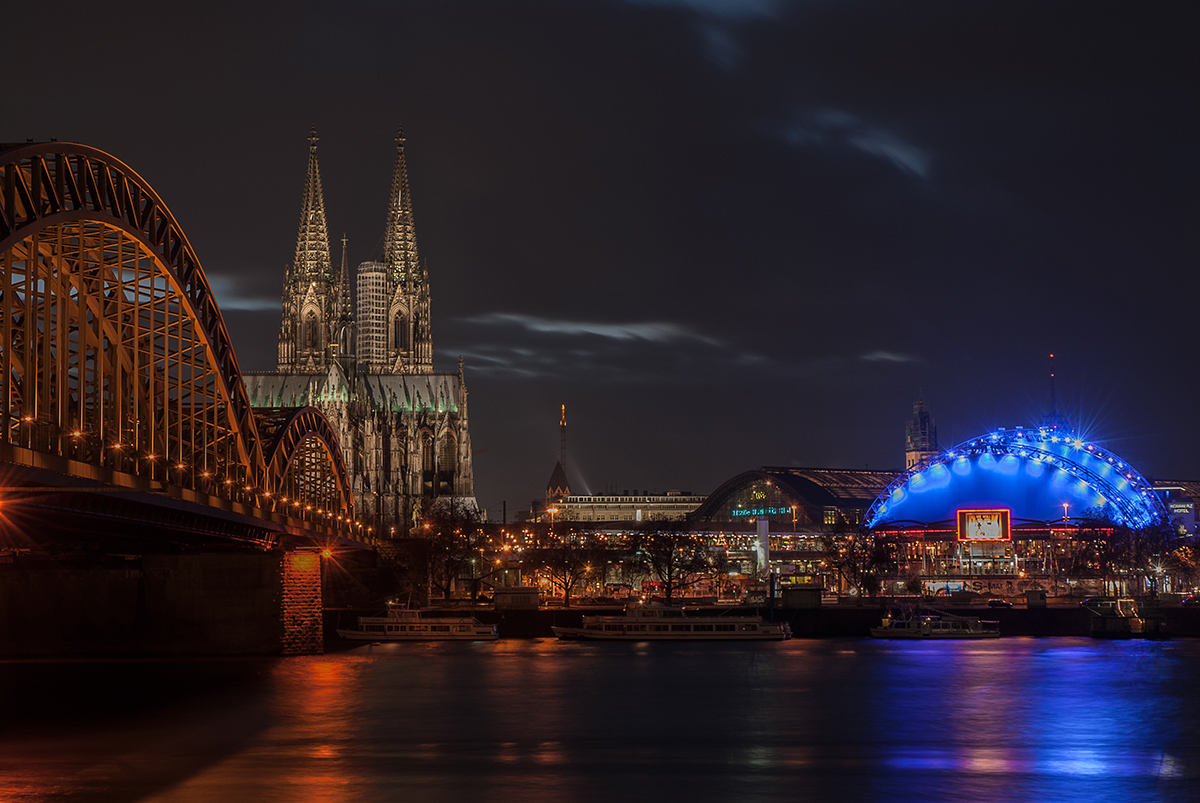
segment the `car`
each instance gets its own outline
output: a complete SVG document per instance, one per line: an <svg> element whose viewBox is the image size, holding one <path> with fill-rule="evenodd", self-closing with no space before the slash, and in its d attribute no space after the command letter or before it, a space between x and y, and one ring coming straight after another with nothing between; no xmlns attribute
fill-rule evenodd
<svg viewBox="0 0 1200 803"><path fill-rule="evenodd" d="M991 608L1013 608L1013 603L1009 601L1000 599L991 599L987 601L986 605Z"/></svg>

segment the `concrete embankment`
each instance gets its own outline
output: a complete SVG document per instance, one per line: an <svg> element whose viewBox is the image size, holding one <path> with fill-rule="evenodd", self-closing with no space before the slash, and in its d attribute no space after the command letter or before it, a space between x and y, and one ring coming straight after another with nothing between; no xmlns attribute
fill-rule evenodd
<svg viewBox="0 0 1200 803"><path fill-rule="evenodd" d="M1063 636L1089 636L1092 614L1077 605L1056 605L1045 608L994 609L985 607L946 607L938 609L945 613L998 621L1002 635L1042 637ZM584 615L622 615L623 608L611 607L574 606L570 608L551 608L497 611L488 607L429 609L425 615L461 616L470 614L487 624L497 624L501 638L552 638L551 626L579 626ZM884 609L878 606L839 606L802 609L775 608L775 620L788 622L796 638L869 637L869 629L880 624ZM1200 637L1200 608L1164 607L1161 612L1167 623L1167 632L1174 636ZM334 629L354 627L357 615L379 615L379 611L326 610L326 638L337 639ZM737 615L757 614L767 617L772 614L765 607L747 608L720 607L709 609L714 614Z"/></svg>

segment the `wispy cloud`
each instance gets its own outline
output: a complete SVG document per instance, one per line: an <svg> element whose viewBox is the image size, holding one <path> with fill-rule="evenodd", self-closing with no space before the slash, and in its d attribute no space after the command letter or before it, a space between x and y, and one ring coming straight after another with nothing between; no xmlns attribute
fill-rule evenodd
<svg viewBox="0 0 1200 803"><path fill-rule="evenodd" d="M208 273L206 277L216 297L219 308L223 310L258 311L272 310L276 311L280 309L280 301L278 295L273 297L265 296L253 296L243 294L238 286L237 280L227 276Z"/></svg>
<svg viewBox="0 0 1200 803"><path fill-rule="evenodd" d="M489 313L484 315L461 319L467 323L495 326L516 326L531 332L569 336L595 336L621 341L639 340L660 343L665 343L689 340L716 346L722 345L721 340L701 334L681 325L667 322L615 323L558 320L513 313Z"/></svg>
<svg viewBox="0 0 1200 803"><path fill-rule="evenodd" d="M802 115L784 131L785 140L797 147L842 145L889 162L901 172L927 180L932 159L930 152L903 140L887 129L866 122L849 113L834 109L826 109Z"/></svg>
<svg viewBox="0 0 1200 803"><path fill-rule="evenodd" d="M859 360L874 362L894 362L898 363L915 362L921 361L919 357L894 352L884 351L873 351L860 356Z"/></svg>

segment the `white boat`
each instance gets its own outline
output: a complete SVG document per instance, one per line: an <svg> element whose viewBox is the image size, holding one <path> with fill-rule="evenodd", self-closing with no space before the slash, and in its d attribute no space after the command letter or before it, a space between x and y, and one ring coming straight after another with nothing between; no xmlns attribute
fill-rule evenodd
<svg viewBox="0 0 1200 803"><path fill-rule="evenodd" d="M786 640L792 636L788 623L768 623L758 616L744 616L724 614L708 614L702 611L677 607L630 607L623 616L584 616L581 627L552 627L555 636L561 639L621 640L626 641L661 640Z"/></svg>
<svg viewBox="0 0 1200 803"><path fill-rule="evenodd" d="M881 626L870 628L870 635L875 638L921 640L956 639L983 639L1000 637L999 621L982 621L976 617L965 617L946 614L920 615L893 619L885 616Z"/></svg>
<svg viewBox="0 0 1200 803"><path fill-rule="evenodd" d="M373 617L359 617L357 629L337 629L338 636L346 639L377 642L392 641L460 640L494 640L498 638L497 626L484 624L474 617L424 617L416 610L407 610L400 606L389 605L387 616Z"/></svg>

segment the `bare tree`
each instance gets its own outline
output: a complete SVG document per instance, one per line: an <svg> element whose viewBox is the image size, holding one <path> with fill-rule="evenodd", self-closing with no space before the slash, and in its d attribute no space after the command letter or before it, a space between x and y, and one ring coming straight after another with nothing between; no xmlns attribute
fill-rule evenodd
<svg viewBox="0 0 1200 803"><path fill-rule="evenodd" d="M457 579L461 577L464 569L472 559L481 560L484 535L480 526L480 512L460 499L438 500L429 500L424 507L424 523L419 530L429 542L430 583L431 589L441 595L444 600L449 600ZM478 577L472 577L472 588L474 596L478 594Z"/></svg>
<svg viewBox="0 0 1200 803"><path fill-rule="evenodd" d="M822 547L826 564L837 572L845 584L858 589L863 594L874 597L880 589L882 576L894 573L896 569L893 546L890 540L861 528L843 529L822 536Z"/></svg>
<svg viewBox="0 0 1200 803"><path fill-rule="evenodd" d="M683 589L697 582L709 572L708 554L700 538L682 530L682 523L673 527L664 523L658 529L635 535L632 545L632 560L646 568L651 577L659 583L666 598L670 599Z"/></svg>
<svg viewBox="0 0 1200 803"><path fill-rule="evenodd" d="M606 561L610 553L606 546L593 537L571 533L555 537L545 546L528 551L523 562L526 567L541 569L549 575L552 587L561 592L564 606L569 608L573 589L582 580L590 576L604 573Z"/></svg>

